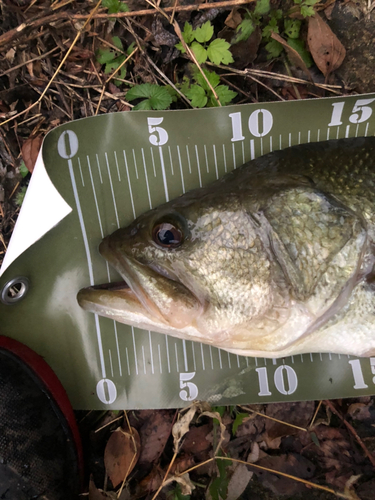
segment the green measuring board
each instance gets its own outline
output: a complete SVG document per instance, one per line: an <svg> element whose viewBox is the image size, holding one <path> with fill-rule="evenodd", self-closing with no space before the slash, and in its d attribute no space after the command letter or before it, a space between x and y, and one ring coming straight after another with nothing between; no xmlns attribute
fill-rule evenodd
<svg viewBox="0 0 375 500"><path fill-rule="evenodd" d="M128 224L138 215L191 189L208 184L251 159L275 150L302 143L324 141L328 139L375 135L374 94L313 100L255 104L196 110L115 113L75 121L56 128L47 135L10 245L1 270L0 289L5 297L12 281L19 282L20 293L25 290L24 298L11 304L0 302L0 333L25 343L45 358L63 383L75 409L123 409L181 407L196 399L207 400L215 404L236 404L361 396L375 393L375 358L360 359L336 354L307 354L281 359L245 358L202 344L182 340L120 324L84 311L77 304L76 293L85 286L121 279L98 253L98 246L103 237Z"/></svg>

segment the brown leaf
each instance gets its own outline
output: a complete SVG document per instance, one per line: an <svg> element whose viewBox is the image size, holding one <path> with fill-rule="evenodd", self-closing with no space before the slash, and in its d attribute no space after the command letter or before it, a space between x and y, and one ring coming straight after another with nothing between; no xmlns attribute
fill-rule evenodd
<svg viewBox="0 0 375 500"><path fill-rule="evenodd" d="M281 36L276 33L272 32L271 37L282 45L285 49L292 64L303 71L310 80L311 78L310 72L302 58L299 53L286 42Z"/></svg>
<svg viewBox="0 0 375 500"><path fill-rule="evenodd" d="M322 19L319 14L315 14L315 16L309 18L308 31L308 45L312 56L316 64L322 73L327 77L332 72L341 66L346 54L346 51L344 47L330 28Z"/></svg>
<svg viewBox="0 0 375 500"><path fill-rule="evenodd" d="M256 464L281 472L303 479L311 479L313 476L315 471L315 467L311 461L300 455L294 454L285 454L277 456L268 456L259 460ZM259 481L266 487L270 489L278 496L285 495L291 496L301 492L306 491L306 487L301 483L285 477L263 471L254 470L254 473L257 474Z"/></svg>
<svg viewBox="0 0 375 500"><path fill-rule="evenodd" d="M116 488L130 473L138 460L140 452L140 440L137 430L131 427L132 434L125 432L120 427L113 432L107 443L104 454L104 460L106 471L111 480L114 488Z"/></svg>
<svg viewBox="0 0 375 500"><path fill-rule="evenodd" d="M114 492L104 492L104 491L97 488L93 480L92 476L90 477L89 488L89 500L114 500L118 497L117 496Z"/></svg>
<svg viewBox="0 0 375 500"><path fill-rule="evenodd" d="M212 445L206 438L210 433L212 429L212 424L204 424L203 426L197 427L192 427L186 436L186 437L181 448L185 453L191 453L196 456L202 460L204 459L202 455L210 449Z"/></svg>
<svg viewBox="0 0 375 500"><path fill-rule="evenodd" d="M157 411L153 410L148 414L142 412L142 419L146 414L147 416L144 423L140 430L140 436L142 444L142 448L139 460L139 464L146 464L155 462L159 457L163 451L171 432L173 418L173 414L167 410L163 410Z"/></svg>
<svg viewBox="0 0 375 500"><path fill-rule="evenodd" d="M242 21L242 17L240 13L238 12L238 8L234 7L227 17L224 22L226 26L227 26L232 29L236 29Z"/></svg>
<svg viewBox="0 0 375 500"><path fill-rule="evenodd" d="M266 431L265 432L268 436L270 440L277 438L295 434L299 432L299 430L287 424L291 424L302 428L306 428L312 418L314 411L314 401L304 401L306 402L278 403L267 406L266 411L267 416L271 417L280 421L280 423L270 419L266 419L265 427Z"/></svg>
<svg viewBox="0 0 375 500"><path fill-rule="evenodd" d="M236 500L241 497L253 475L253 472L244 464L236 464L232 475L229 481L228 485L228 489L227 493L226 500Z"/></svg>
<svg viewBox="0 0 375 500"><path fill-rule="evenodd" d="M40 135L34 137L29 137L25 142L22 147L22 156L26 167L32 174L38 155L39 151L41 147L43 140L42 136Z"/></svg>

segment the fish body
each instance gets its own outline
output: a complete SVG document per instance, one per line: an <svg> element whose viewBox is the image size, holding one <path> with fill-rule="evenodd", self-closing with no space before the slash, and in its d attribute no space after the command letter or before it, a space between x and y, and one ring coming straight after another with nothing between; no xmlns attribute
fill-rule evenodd
<svg viewBox="0 0 375 500"><path fill-rule="evenodd" d="M123 323L189 340L198 341L244 356L280 357L308 352L332 352L362 356L375 355L375 284L374 280L375 204L375 137L337 140L297 146L268 154L244 165L207 187L191 191L138 217L132 224L104 238L99 249L101 254L122 276L125 282L82 289L78 295L79 304L87 310Z"/></svg>

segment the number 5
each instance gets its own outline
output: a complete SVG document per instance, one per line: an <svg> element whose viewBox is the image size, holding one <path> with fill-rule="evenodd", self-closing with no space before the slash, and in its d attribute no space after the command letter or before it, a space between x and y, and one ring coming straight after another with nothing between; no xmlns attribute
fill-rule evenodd
<svg viewBox="0 0 375 500"><path fill-rule="evenodd" d="M352 112L351 116L349 117L349 121L354 124L361 123L369 119L372 113L372 108L367 105L375 101L375 97L370 99L360 99L356 101L354 106ZM361 112L361 116L359 113L357 112Z"/></svg>
<svg viewBox="0 0 375 500"><path fill-rule="evenodd" d="M168 139L168 135L167 131L163 128L155 126L161 124L164 118L154 118L148 117L147 119L149 134L150 132L149 140L152 145L157 146L161 146L167 143Z"/></svg>
<svg viewBox="0 0 375 500"><path fill-rule="evenodd" d="M189 372L187 373L180 373L180 388L182 389L179 393L180 398L184 401L191 401L197 398L198 394L198 389L197 387L194 383L190 382L186 382L192 379L195 375L195 372ZM183 388L188 388L189 392Z"/></svg>

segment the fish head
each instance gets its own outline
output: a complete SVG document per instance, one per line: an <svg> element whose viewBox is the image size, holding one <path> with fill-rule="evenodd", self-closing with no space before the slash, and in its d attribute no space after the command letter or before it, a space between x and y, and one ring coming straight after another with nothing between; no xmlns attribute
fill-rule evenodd
<svg viewBox="0 0 375 500"><path fill-rule="evenodd" d="M275 305L275 292L280 305L289 299L287 294L275 289L274 282L282 280L282 274L265 246L269 246L266 233L256 215L252 216L248 198L246 212L237 192L226 189L224 197L219 187L215 190L196 190L142 215L127 227L118 230L103 240L99 248L101 255L117 270L124 280L124 284L104 285L84 289L79 292L78 299L81 306L88 310L124 323L216 345L233 346L242 338L241 327L236 335L229 336L228 331L251 320L264 322L263 316L271 303ZM254 213L258 204L254 201Z"/></svg>

